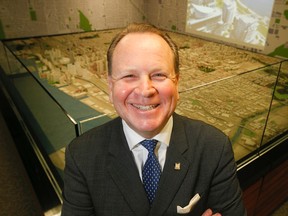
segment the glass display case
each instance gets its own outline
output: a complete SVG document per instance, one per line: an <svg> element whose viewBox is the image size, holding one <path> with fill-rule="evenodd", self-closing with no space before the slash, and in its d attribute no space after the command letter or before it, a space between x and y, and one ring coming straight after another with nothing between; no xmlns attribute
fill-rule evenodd
<svg viewBox="0 0 288 216"><path fill-rule="evenodd" d="M23 126L34 148L55 185L55 189L61 192L58 182L62 180L65 148L73 139L91 128L102 124L117 116L115 111L109 100L108 93L106 52L112 39L119 29L90 32L7 40L2 41L1 52L1 86L18 116L23 120ZM288 123L288 61L255 53L173 32L168 33L179 46L180 64L180 79L179 88L180 98L176 112L189 117L202 120L217 127L229 136L232 142L234 153L239 169L254 159L275 146L283 139L287 139ZM54 175L61 176L57 180Z"/></svg>

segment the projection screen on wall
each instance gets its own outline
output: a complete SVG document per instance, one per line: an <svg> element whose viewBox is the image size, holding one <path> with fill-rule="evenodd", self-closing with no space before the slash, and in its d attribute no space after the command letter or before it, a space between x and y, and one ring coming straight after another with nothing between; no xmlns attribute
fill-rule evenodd
<svg viewBox="0 0 288 216"><path fill-rule="evenodd" d="M207 38L211 38L230 43L239 45L245 48L253 48L263 50L265 46L269 25L274 3L274 0L187 0L187 8L186 32L189 33Z"/></svg>

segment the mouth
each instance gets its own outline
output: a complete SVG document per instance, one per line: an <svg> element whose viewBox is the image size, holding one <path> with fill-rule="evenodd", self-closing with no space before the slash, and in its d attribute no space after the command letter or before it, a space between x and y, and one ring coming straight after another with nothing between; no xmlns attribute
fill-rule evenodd
<svg viewBox="0 0 288 216"><path fill-rule="evenodd" d="M138 109L143 111L147 111L152 110L159 106L159 104L153 105L144 105L132 104L132 106Z"/></svg>

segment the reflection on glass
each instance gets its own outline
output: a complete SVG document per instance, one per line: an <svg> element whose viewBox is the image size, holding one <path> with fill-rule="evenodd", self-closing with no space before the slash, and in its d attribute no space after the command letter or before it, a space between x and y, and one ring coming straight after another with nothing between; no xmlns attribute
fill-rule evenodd
<svg viewBox="0 0 288 216"><path fill-rule="evenodd" d="M260 146L263 133L272 97L273 90L277 77L279 64L275 66L268 66L260 69L245 73L212 83L208 85L196 87L180 94L180 101L177 111L192 118L202 120L215 126L221 130L229 136L232 142L236 160L238 160L255 150ZM273 135L275 136L284 130L285 126L282 130L275 130Z"/></svg>
<svg viewBox="0 0 288 216"><path fill-rule="evenodd" d="M288 61L284 61L281 65L280 71L278 77L277 84L275 87L274 93L273 100L271 104L271 108L269 113L269 117L267 122L267 126L264 133L263 140L262 144L263 146L272 140L277 137L278 134L283 134L287 132L288 124Z"/></svg>

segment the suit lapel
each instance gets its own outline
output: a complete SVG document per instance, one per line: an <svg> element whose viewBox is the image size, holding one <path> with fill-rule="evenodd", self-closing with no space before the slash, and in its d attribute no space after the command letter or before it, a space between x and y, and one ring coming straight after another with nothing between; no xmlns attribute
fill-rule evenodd
<svg viewBox="0 0 288 216"><path fill-rule="evenodd" d="M115 183L118 187L127 203L136 215L147 215L150 208L147 197L145 192L136 166L134 160L130 151L122 129L122 124L115 127L114 133L111 137L109 163L109 171Z"/></svg>
<svg viewBox="0 0 288 216"><path fill-rule="evenodd" d="M165 166L163 172L161 176L160 182L156 197L149 215L162 215L168 208L173 200L183 181L186 175L189 168L189 163L182 154L188 149L186 137L184 127L178 117L174 115L173 118L173 129L170 142L169 147L167 151ZM179 167L179 163L180 165L180 170ZM175 208L176 211L176 205Z"/></svg>

